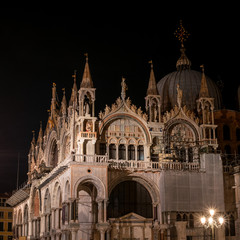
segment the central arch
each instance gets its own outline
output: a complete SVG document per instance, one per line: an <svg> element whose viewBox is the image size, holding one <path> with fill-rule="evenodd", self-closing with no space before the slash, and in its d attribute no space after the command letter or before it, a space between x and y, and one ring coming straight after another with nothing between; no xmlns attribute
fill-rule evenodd
<svg viewBox="0 0 240 240"><path fill-rule="evenodd" d="M142 217L149 218L153 218L153 202L149 192L148 191L143 185L136 181L131 180L127 180L118 184L112 191L109 198L108 213L108 218L118 218L132 212L142 216Z"/></svg>

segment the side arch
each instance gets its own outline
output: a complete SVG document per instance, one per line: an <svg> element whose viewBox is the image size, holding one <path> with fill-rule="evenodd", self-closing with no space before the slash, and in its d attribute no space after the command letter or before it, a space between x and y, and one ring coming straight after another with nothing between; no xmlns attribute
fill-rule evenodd
<svg viewBox="0 0 240 240"><path fill-rule="evenodd" d="M106 187L105 186L101 180L95 176L85 176L80 178L79 178L74 185L73 190L73 197L77 198L77 191L79 184L90 183L94 185L96 187L97 191L97 198L100 199L107 199Z"/></svg>

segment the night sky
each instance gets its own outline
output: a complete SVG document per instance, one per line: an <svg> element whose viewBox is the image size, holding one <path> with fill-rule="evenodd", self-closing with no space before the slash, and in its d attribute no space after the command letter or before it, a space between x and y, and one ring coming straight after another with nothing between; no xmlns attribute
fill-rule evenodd
<svg viewBox="0 0 240 240"><path fill-rule="evenodd" d="M158 81L167 74L176 70L176 62L180 55L180 44L173 34L182 18L183 25L191 35L185 44L186 54L192 63L192 69L200 71L200 65L205 64L205 73L216 82L223 82L223 86L224 107L236 110L237 94L237 87L240 82L237 70L239 66L239 20L233 12L233 5L230 12L225 6L218 6L210 9L206 6L184 6L182 10L177 7L171 6L166 8L153 6L139 11L135 9L126 13L124 9L115 9L103 12L99 10L97 14L85 8L65 10L52 9L48 11L41 9L29 10L22 8L0 8L0 107L1 111L0 126L0 192L11 191L16 188L16 181L18 152L20 156L20 162L19 183L23 183L27 178L27 157L32 137L32 130L39 131L40 120L45 128L48 115L47 111L50 107L52 82L56 82L59 100L60 102L62 98L62 88L66 88L66 94L69 101L73 82L72 77L73 71L77 69L77 82L79 87L85 62L84 53L88 53L91 74L96 92L96 114L105 108L105 104L111 105L120 96L121 86L121 77L125 76L128 87L127 94L135 105L144 107L144 100L148 83L150 67L148 61L153 60L155 76Z"/></svg>

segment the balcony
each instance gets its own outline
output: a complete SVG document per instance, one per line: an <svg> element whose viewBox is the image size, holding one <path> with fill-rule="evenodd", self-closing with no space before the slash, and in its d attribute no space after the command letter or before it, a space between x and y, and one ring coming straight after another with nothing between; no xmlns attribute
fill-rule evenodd
<svg viewBox="0 0 240 240"><path fill-rule="evenodd" d="M157 162L150 161L122 160L109 159L107 155L82 155L76 154L75 157L75 162L77 162L84 165L108 165L109 168L115 169L126 170L126 169L134 171L139 170L143 171L141 170L148 171L146 170L155 171L163 171L167 170L180 171L199 171L200 167L199 162L175 162L170 160L166 160Z"/></svg>

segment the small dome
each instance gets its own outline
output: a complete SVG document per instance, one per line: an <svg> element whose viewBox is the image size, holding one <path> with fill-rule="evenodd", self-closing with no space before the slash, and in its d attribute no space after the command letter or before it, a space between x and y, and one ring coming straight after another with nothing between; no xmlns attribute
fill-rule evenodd
<svg viewBox="0 0 240 240"><path fill-rule="evenodd" d="M186 105L188 109L192 110L196 110L197 106L196 101L198 99L200 90L201 84L202 73L197 71L192 70L189 68L179 69L179 70L171 73L162 78L158 83L157 86L159 94L161 97L162 107L162 111L168 111L174 107L177 103L177 84L178 84L183 93L182 102L182 106ZM210 97L214 98L215 109L221 109L221 95L220 91L217 86L210 78L206 76L207 84Z"/></svg>

